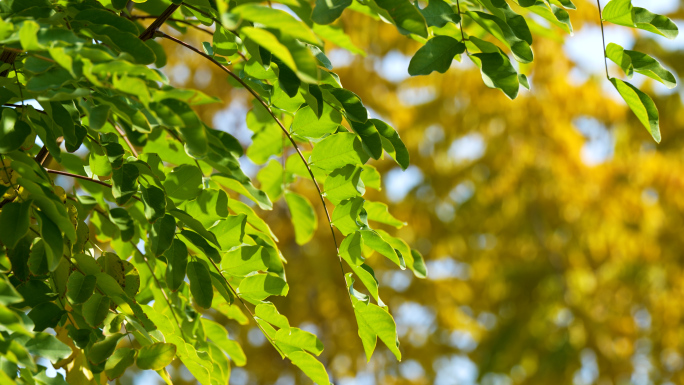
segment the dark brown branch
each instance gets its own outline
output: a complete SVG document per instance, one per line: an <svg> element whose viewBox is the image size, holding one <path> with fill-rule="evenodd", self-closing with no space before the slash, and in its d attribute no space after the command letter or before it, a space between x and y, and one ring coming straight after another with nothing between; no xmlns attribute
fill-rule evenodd
<svg viewBox="0 0 684 385"><path fill-rule="evenodd" d="M141 40L145 41L153 38L155 34L158 30L168 19L180 6L179 4L170 4L162 14L157 17L139 37Z"/></svg>
<svg viewBox="0 0 684 385"><path fill-rule="evenodd" d="M213 32L207 29L201 27L187 20L180 19L174 18L168 18L167 21L179 23L187 25L197 30L208 34L213 35ZM129 19L155 19L160 16L146 15L132 15Z"/></svg>

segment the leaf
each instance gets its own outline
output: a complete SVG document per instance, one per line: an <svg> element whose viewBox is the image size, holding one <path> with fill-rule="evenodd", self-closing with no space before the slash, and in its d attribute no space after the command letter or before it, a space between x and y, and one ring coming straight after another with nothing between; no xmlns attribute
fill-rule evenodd
<svg viewBox="0 0 684 385"><path fill-rule="evenodd" d="M393 127L378 119L369 119L373 124L382 138L382 143L385 150L400 166L405 171L408 167L410 162L409 153L405 145Z"/></svg>
<svg viewBox="0 0 684 385"><path fill-rule="evenodd" d="M500 52L490 52L488 53L479 53L471 54L470 56L474 63L480 68L483 80L486 85L491 88L499 88L511 99L516 99L519 89L519 82L516 70L512 65L508 57Z"/></svg>
<svg viewBox="0 0 684 385"><path fill-rule="evenodd" d="M672 20L665 16L654 14L644 8L634 7L634 21L637 28L656 34L660 35L672 40L678 36L678 27Z"/></svg>
<svg viewBox="0 0 684 385"><path fill-rule="evenodd" d="M282 329L289 329L290 327L289 322L286 317L280 314L276 308L272 303L262 303L257 305L255 309L255 315L265 321L266 321L275 326Z"/></svg>
<svg viewBox="0 0 684 385"><path fill-rule="evenodd" d="M185 212L177 209L169 210L169 213L178 219L183 224L179 227L185 227L189 228L200 235L205 239L217 246L220 250L220 245L215 235L211 232L206 230L204 226L198 221ZM232 203L235 200L231 200ZM231 209L233 209L231 204Z"/></svg>
<svg viewBox="0 0 684 385"><path fill-rule="evenodd" d="M203 237L196 233L188 230L182 230L181 235L191 242L195 246L201 250L203 254L209 258L213 261L217 263L221 263L221 257L218 251L209 244Z"/></svg>
<svg viewBox="0 0 684 385"><path fill-rule="evenodd" d="M195 165L180 165L172 170L172 171L167 177L163 184L165 191L166 189L167 196L180 200L191 200L198 196L201 191L202 175L201 171Z"/></svg>
<svg viewBox="0 0 684 385"><path fill-rule="evenodd" d="M2 121L0 129L0 153L6 154L19 149L32 132L31 128L27 123L22 120L18 120L16 113L12 108L2 108Z"/></svg>
<svg viewBox="0 0 684 385"><path fill-rule="evenodd" d="M273 295L286 296L289 290L288 284L281 278L277 276L269 274L257 274L248 277L242 280L237 290L240 297L252 303L257 303Z"/></svg>
<svg viewBox="0 0 684 385"><path fill-rule="evenodd" d="M136 360L136 365L143 370L162 370L172 362L176 354L176 346L173 344L160 342L151 345L143 346L139 351Z"/></svg>
<svg viewBox="0 0 684 385"><path fill-rule="evenodd" d="M89 326L98 327L103 322L107 315L110 307L110 302L108 298L96 292L83 304L82 313Z"/></svg>
<svg viewBox="0 0 684 385"><path fill-rule="evenodd" d="M29 213L32 202L31 200L26 200L22 202L12 202L5 204L0 212L0 242L8 249L13 249L19 240L25 236L29 230Z"/></svg>
<svg viewBox="0 0 684 385"><path fill-rule="evenodd" d="M213 341L217 346L227 354L228 354L237 366L244 366L246 363L246 356L240 345L235 341L229 339L227 330L221 325L216 322L209 320L205 318L201 318L201 322L207 337Z"/></svg>
<svg viewBox="0 0 684 385"><path fill-rule="evenodd" d="M534 56L529 43L523 39L518 37L504 20L496 16L482 12L470 12L469 10L468 15L484 29L503 43L510 49L515 59L521 63L529 63L533 61Z"/></svg>
<svg viewBox="0 0 684 385"><path fill-rule="evenodd" d="M255 245L245 245L237 249L229 252L228 252L223 259L221 263L221 269L233 276L247 276L256 272L268 270L269 262L270 258L268 253L263 246Z"/></svg>
<svg viewBox="0 0 684 385"><path fill-rule="evenodd" d="M339 18L346 7L351 6L352 0L317 0L311 16L312 21L318 24L330 24Z"/></svg>
<svg viewBox="0 0 684 385"><path fill-rule="evenodd" d="M85 302L93 295L97 281L96 277L93 275L85 275L75 270L69 277L67 284L67 297L72 304L81 304Z"/></svg>
<svg viewBox="0 0 684 385"><path fill-rule="evenodd" d="M368 220L372 220L377 222L386 224L392 226L396 228L400 228L406 225L406 223L399 220L389 213L388 208L386 204L380 202L376 202L366 201L364 204L364 208L366 211Z"/></svg>
<svg viewBox="0 0 684 385"><path fill-rule="evenodd" d="M190 261L187 266L187 276L190 283L190 290L193 298L196 304L201 307L207 309L211 308L211 305L213 297L213 288L210 274L205 262L201 261Z"/></svg>
<svg viewBox="0 0 684 385"><path fill-rule="evenodd" d="M351 266L360 266L364 261L362 254L363 243L363 239L360 232L357 231L353 233L354 234L346 236L340 245L339 250L339 255Z"/></svg>
<svg viewBox="0 0 684 385"><path fill-rule="evenodd" d="M123 205L133 197L137 191L138 182L137 181L139 174L138 168L134 165L126 163L120 168L112 171L112 193L118 205Z"/></svg>
<svg viewBox="0 0 684 385"><path fill-rule="evenodd" d="M58 226L46 215L41 211L34 211L37 215L40 226L40 232L47 247L48 267L50 271L54 271L57 267L62 257L64 248L63 243L63 236Z"/></svg>
<svg viewBox="0 0 684 385"><path fill-rule="evenodd" d="M328 171L343 167L349 164L354 165L362 165L370 158L364 150L360 139L355 135L351 133L338 133L329 136L315 145L311 157L311 165Z"/></svg>
<svg viewBox="0 0 684 385"><path fill-rule="evenodd" d="M338 88L327 89L337 101L341 104L346 116L350 120L361 123L365 123L368 119L368 112L361 100L357 95L346 89Z"/></svg>
<svg viewBox="0 0 684 385"><path fill-rule="evenodd" d="M408 71L411 76L428 75L434 71L445 73L450 67L453 60L456 55L461 54L465 51L465 44L464 44L449 36L437 36L427 41L427 43L417 51L410 61Z"/></svg>
<svg viewBox="0 0 684 385"><path fill-rule="evenodd" d="M58 324L62 316L66 314L66 311L61 308L53 302L45 302L36 306L28 313L28 317L33 321L34 325L33 331L41 332L48 328L53 328Z"/></svg>
<svg viewBox="0 0 684 385"><path fill-rule="evenodd" d="M112 223L115 224L120 231L122 241L127 242L131 240L135 234L135 225L129 213L126 209L122 208L114 208L109 210L109 218Z"/></svg>
<svg viewBox="0 0 684 385"><path fill-rule="evenodd" d="M281 35L287 35L305 42L316 45L320 44L318 39L308 26L284 11L253 3L251 4L243 4L232 9L231 12L246 20L258 23L266 27L279 31Z"/></svg>
<svg viewBox="0 0 684 385"><path fill-rule="evenodd" d="M393 262L403 270L407 267L406 266L404 259L399 256L391 245L386 241L376 232L372 230L361 230L360 232L365 245L391 260Z"/></svg>
<svg viewBox="0 0 684 385"><path fill-rule="evenodd" d="M378 337L385 344L398 360L401 360L401 353L399 350L399 343L396 329L396 325L391 315L385 310L374 304L361 302L356 297L352 296L351 297L358 326L358 333L361 339L367 359L369 362L375 348Z"/></svg>
<svg viewBox="0 0 684 385"><path fill-rule="evenodd" d="M150 186L146 188L140 185L140 189L142 194L142 200L144 207L144 214L146 219L151 223L153 223L164 216L166 208L166 196L163 190L155 186Z"/></svg>
<svg viewBox="0 0 684 385"><path fill-rule="evenodd" d="M455 13L449 4L442 0L430 0L427 7L421 10L420 11L424 17L429 27L430 26L443 27L450 22L455 24L459 23L461 19L458 13Z"/></svg>
<svg viewBox="0 0 684 385"><path fill-rule="evenodd" d="M656 80L662 83L670 89L676 87L676 79L672 73L664 68L659 62L652 57L646 54L637 51L625 50L620 46L611 42L606 49L607 57L618 65L624 71L628 78L631 78L634 71Z"/></svg>
<svg viewBox="0 0 684 385"><path fill-rule="evenodd" d="M332 214L332 222L345 236L360 229L361 227L357 220L363 208L364 200L360 196L343 201L338 205L335 208Z"/></svg>
<svg viewBox="0 0 684 385"><path fill-rule="evenodd" d="M377 160L382 156L382 150L383 150L381 137L372 122L373 121L368 120L364 123L350 122L353 130L361 139L364 151L371 157Z"/></svg>
<svg viewBox="0 0 684 385"><path fill-rule="evenodd" d="M284 349L287 355L288 351L294 348L309 351L309 352L318 356L323 352L323 345L316 335L313 334L295 327L289 328L282 328L276 332L275 339L276 343L280 346L289 345Z"/></svg>
<svg viewBox="0 0 684 385"><path fill-rule="evenodd" d="M657 143L660 143L661 139L659 124L659 116L657 108L655 104L650 97L629 83L620 80L612 77L610 80L616 88L627 104Z"/></svg>
<svg viewBox="0 0 684 385"><path fill-rule="evenodd" d="M320 119L315 112L310 106L305 106L296 112L292 125L292 130L294 134L309 138L319 138L325 135L334 133L339 126L342 120L341 114L328 105L324 103Z"/></svg>
<svg viewBox="0 0 684 385"><path fill-rule="evenodd" d="M71 348L57 339L56 337L47 333L41 332L34 334L36 335L25 344L26 349L32 354L38 356L43 357L49 360L54 364L68 357L72 354Z"/></svg>
<svg viewBox="0 0 684 385"><path fill-rule="evenodd" d="M218 189L203 189L197 198L191 201L185 202L182 208L191 216L201 222L204 227L208 228L212 226L218 221L228 216L228 197L225 191Z"/></svg>
<svg viewBox="0 0 684 385"><path fill-rule="evenodd" d="M365 191L364 185L361 179L361 173L363 172L363 168L352 165L348 165L335 170L325 179L324 186L324 193L326 198L336 205L338 205L341 201L358 196L364 195Z"/></svg>
<svg viewBox="0 0 684 385"><path fill-rule="evenodd" d="M164 254L167 260L166 279L167 286L173 291L177 291L181 286L185 279L188 260L188 249L184 242L178 239L173 239L171 246Z"/></svg>
<svg viewBox="0 0 684 385"><path fill-rule="evenodd" d="M403 34L412 33L424 38L428 37L427 25L425 19L418 9L412 5L409 0L376 0L377 5L381 8L385 9L396 24L399 30Z"/></svg>
<svg viewBox="0 0 684 385"><path fill-rule="evenodd" d="M291 192L285 192L285 198L291 214L291 219L295 232L295 237L297 244L302 245L306 243L312 239L318 224L314 209L306 198L298 194Z"/></svg>
<svg viewBox="0 0 684 385"><path fill-rule="evenodd" d="M204 125L198 116L187 103L176 99L164 99L161 102L173 116L166 119L173 119L176 127L178 127L189 155L195 157L202 157L207 154L209 145L206 131Z"/></svg>
<svg viewBox="0 0 684 385"><path fill-rule="evenodd" d="M175 235L176 225L176 221L173 216L166 214L152 225L149 232L149 241L150 249L154 256L161 256L171 245Z"/></svg>
<svg viewBox="0 0 684 385"><path fill-rule="evenodd" d="M120 333L116 333L109 336L105 337L105 339L94 344L90 348L86 353L88 360L94 364L98 364L103 362L109 358L114 352L119 341L125 334Z"/></svg>
<svg viewBox="0 0 684 385"><path fill-rule="evenodd" d="M136 350L128 347L124 347L117 349L107 361L105 365L105 374L109 380L113 380L122 376L128 368L135 362Z"/></svg>
<svg viewBox="0 0 684 385"><path fill-rule="evenodd" d="M313 381L318 384L328 384L330 383L328 375L323 364L311 355L303 351L298 351L288 354L288 358L292 361L292 363L298 367Z"/></svg>
<svg viewBox="0 0 684 385"><path fill-rule="evenodd" d="M630 0L611 0L604 8L602 14L604 21L608 21L615 24L631 27L634 27L634 16L633 7Z"/></svg>

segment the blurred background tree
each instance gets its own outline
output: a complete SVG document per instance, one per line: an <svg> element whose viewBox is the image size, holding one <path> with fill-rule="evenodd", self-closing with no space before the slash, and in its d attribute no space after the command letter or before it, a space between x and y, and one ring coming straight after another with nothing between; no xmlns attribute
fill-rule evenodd
<svg viewBox="0 0 684 385"><path fill-rule="evenodd" d="M578 11L570 13L576 34L567 38L560 29L535 40L536 63L527 69L533 88L512 102L499 91L485 87L473 63L455 63L448 73L409 78L407 62L420 45L398 34L395 27L354 12L344 12L341 22L354 44L366 52L365 58L334 47L328 54L346 87L359 95L375 116L383 117L396 128L410 149L412 166L403 174L391 160L375 162L386 183L368 198L387 197L397 217L412 224L398 233L425 255L430 273L428 280L416 280L410 271L376 268L383 298L392 308L399 330L404 360L396 363L385 346L367 364L352 315L344 288L339 286L339 266L324 256L330 236L323 221L313 242L298 247L285 206L263 213L280 240L280 248L287 257L291 296L273 301L292 324L316 333L327 346L321 358L337 384L684 384L683 274L684 226L684 111L679 90L670 91L654 81L639 79L660 108L663 141L657 146L604 77L597 8L593 1L577 1ZM181 47L166 44L170 64L164 69L174 85L196 88L227 101L225 105L209 105L198 111L203 119L249 143L251 133L244 124L243 115L250 107L247 93L233 89L201 58L184 55ZM233 368L231 384L298 384L310 381L278 356L256 328L247 331L226 321L233 336L240 341L250 359L244 368ZM683 44L611 26L606 31L607 39L638 50L645 47L678 75L684 71ZM684 5L676 0L643 3L682 24ZM298 190L315 202L316 191L304 180ZM195 44L206 38L197 31Z"/></svg>

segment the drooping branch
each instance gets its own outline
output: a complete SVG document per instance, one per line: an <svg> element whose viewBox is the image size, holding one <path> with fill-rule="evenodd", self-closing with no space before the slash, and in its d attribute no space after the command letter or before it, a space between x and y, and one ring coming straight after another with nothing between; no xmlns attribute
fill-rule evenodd
<svg viewBox="0 0 684 385"><path fill-rule="evenodd" d="M605 70L607 79L610 80L610 77L608 67L607 50L606 52L605 34L603 21L602 14L602 9L601 5L600 0L597 0L598 11L599 15L599 19L601 30L603 48L604 58Z"/></svg>
<svg viewBox="0 0 684 385"><path fill-rule="evenodd" d="M330 214L321 189L315 177L311 168L296 142L287 129L277 117L267 103L245 82L238 76L230 70L210 56L190 45L180 40L166 34L160 32L161 36L183 46L204 57L220 68L244 87L266 110L272 118L278 125L287 137L295 149L299 157L304 164L316 188L325 212L335 245L335 250L339 260L342 271L344 273L338 246Z"/></svg>

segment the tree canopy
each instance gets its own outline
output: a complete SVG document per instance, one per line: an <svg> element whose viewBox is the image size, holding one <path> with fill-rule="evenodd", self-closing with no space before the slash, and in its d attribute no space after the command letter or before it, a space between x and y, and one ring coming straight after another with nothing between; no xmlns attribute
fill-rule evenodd
<svg viewBox="0 0 684 385"><path fill-rule="evenodd" d="M676 120L674 96L656 97L651 83L631 80L635 72L671 90L677 78L651 55L671 53L647 43L623 47L603 37L604 24L674 40L679 29L669 18L632 5L630 0L613 0L598 7L569 1L288 0L278 2L212 0L7 0L0 4L2 130L0 130L0 379L2 383L101 384L116 379L125 383L144 370L169 383L227 384L234 368L253 383L272 383L284 374L321 385L367 369L354 359L362 352L365 362L396 381L425 381L446 376L441 368L458 365L464 356L447 356L444 349L472 352L478 368L472 374L495 382L500 372L516 381L562 383L599 364L609 378L621 378L625 357L644 353L641 318L662 323L653 351L676 354L677 315L657 313L674 297L680 261L671 259L680 242L666 222L678 218L676 201L659 201L659 192L678 187L676 140L669 140L673 154L659 157L638 148L646 135L661 143L661 121ZM570 15L600 20L606 78L579 86L569 82L568 57L558 55L558 43L574 30ZM622 160L603 168L585 168L579 155L583 140L569 128L590 116L606 124L621 124L617 145ZM379 77L362 63L392 50L409 54L405 75L398 82ZM401 172L423 181L400 205L389 205L382 193L383 175L412 188ZM227 105L240 110L246 131L228 127L217 117ZM466 146L484 146L481 154L459 155L458 140ZM662 360L663 373L672 372L672 355ZM622 100L601 97L605 85ZM415 283L405 301L401 282ZM340 56L356 59L333 69ZM669 114L659 115L656 104L664 103ZM60 369L56 377L48 376L46 366ZM267 340L268 353L253 341ZM420 102L420 93L438 93ZM665 137L675 137L676 131L663 131Z"/></svg>

